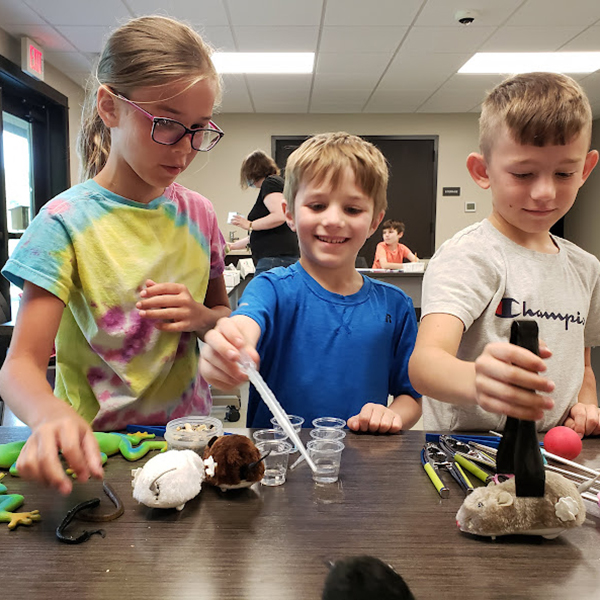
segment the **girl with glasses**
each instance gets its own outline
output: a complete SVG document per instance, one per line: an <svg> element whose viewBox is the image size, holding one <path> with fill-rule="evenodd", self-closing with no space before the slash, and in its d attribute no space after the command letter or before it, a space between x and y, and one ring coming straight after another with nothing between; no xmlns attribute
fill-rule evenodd
<svg viewBox="0 0 600 600"><path fill-rule="evenodd" d="M212 405L207 383L197 374L198 339L230 310L223 278L224 243L212 205L206 198L174 182L200 152L211 150L224 134L212 120L213 108L220 95L220 82L210 58L211 50L194 30L175 20L154 16L135 19L116 30L105 45L86 100L79 143L84 180L47 203L31 224L2 273L25 290L9 353L0 374L0 396L33 431L16 464L20 474L69 493L72 486L60 463L59 450L80 480L102 476L101 458L92 430L119 430L130 424L163 424L173 418L191 414L208 414ZM57 372L54 392L46 381L46 371L55 338Z"/></svg>

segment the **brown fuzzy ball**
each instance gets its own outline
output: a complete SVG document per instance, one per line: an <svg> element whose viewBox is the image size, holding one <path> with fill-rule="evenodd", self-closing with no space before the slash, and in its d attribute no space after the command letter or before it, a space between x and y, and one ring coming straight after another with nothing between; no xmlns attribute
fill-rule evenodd
<svg viewBox="0 0 600 600"><path fill-rule="evenodd" d="M204 460L212 456L216 464L214 476L205 478L205 483L218 487L222 490L236 489L247 487L261 480L264 474L264 464L261 460L260 452L253 442L246 436L234 434L212 438L204 450L203 455Z"/></svg>

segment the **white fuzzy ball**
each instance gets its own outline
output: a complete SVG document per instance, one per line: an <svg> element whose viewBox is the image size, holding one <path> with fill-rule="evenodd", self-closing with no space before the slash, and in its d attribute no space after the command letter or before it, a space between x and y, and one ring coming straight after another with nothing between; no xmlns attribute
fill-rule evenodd
<svg viewBox="0 0 600 600"><path fill-rule="evenodd" d="M133 497L139 502L151 508L175 508L182 510L186 502L190 500L199 494L204 476L204 465L200 456L191 450L171 450L153 457L141 468L132 470L133 480Z"/></svg>

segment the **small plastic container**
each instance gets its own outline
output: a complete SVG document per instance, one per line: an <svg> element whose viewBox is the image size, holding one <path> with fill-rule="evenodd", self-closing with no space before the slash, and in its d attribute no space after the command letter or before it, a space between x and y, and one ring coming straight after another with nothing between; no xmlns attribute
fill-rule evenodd
<svg viewBox="0 0 600 600"><path fill-rule="evenodd" d="M321 417L313 420L312 424L314 428L328 428L341 429L346 426L346 421L343 419L332 417Z"/></svg>
<svg viewBox="0 0 600 600"><path fill-rule="evenodd" d="M215 436L219 436L223 435L223 425L220 420L209 416L188 416L172 420L167 424L164 437L168 444L168 450L184 450L188 449L201 453L204 449L211 438Z"/></svg>
<svg viewBox="0 0 600 600"><path fill-rule="evenodd" d="M342 441L346 436L346 431L342 429L336 428L315 428L310 431L310 438L317 440L327 440Z"/></svg>

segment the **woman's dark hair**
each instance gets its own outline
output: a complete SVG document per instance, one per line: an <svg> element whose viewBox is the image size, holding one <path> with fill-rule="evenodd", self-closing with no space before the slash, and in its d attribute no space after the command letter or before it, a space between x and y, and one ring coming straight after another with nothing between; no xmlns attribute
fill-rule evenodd
<svg viewBox="0 0 600 600"><path fill-rule="evenodd" d="M253 183L272 175L278 175L280 171L274 160L261 150L256 150L245 158L242 164L240 174L240 184L243 190L249 187L249 182Z"/></svg>

